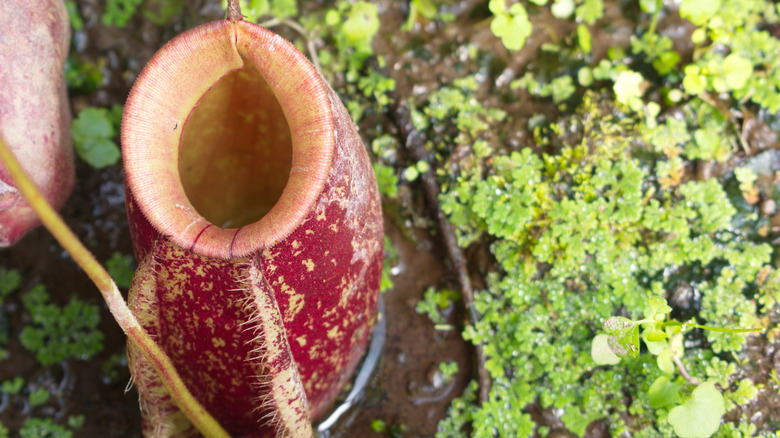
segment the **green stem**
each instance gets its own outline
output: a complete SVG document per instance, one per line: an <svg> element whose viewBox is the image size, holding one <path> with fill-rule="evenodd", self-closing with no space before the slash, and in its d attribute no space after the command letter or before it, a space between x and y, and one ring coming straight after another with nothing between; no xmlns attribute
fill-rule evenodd
<svg viewBox="0 0 780 438"><path fill-rule="evenodd" d="M228 434L219 424L197 401L188 390L165 353L139 324L127 306L118 288L108 273L63 221L59 215L47 202L21 167L14 155L0 135L0 160L4 165L17 188L37 214L44 225L55 238L85 272L100 291L112 315L131 342L135 343L152 364L179 408L198 430L205 436L211 438L228 438Z"/></svg>
<svg viewBox="0 0 780 438"><path fill-rule="evenodd" d="M698 324L690 322L682 323L675 321L669 321L661 324L661 327L688 326L716 332L737 333L745 333L762 331L765 329L761 327L755 328L725 328L703 325Z"/></svg>
<svg viewBox="0 0 780 438"><path fill-rule="evenodd" d="M660 10L662 7L662 0L656 0L655 4L655 8L654 12L650 26L647 32L651 34L655 33L659 16L660 14Z"/></svg>

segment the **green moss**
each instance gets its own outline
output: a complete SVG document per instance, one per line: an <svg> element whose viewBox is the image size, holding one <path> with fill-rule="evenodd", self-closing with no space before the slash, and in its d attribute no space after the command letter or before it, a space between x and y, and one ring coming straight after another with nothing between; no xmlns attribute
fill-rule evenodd
<svg viewBox="0 0 780 438"><path fill-rule="evenodd" d="M39 387L30 393L28 398L31 406L34 407L42 405L46 403L49 399L51 394L44 388Z"/></svg>
<svg viewBox="0 0 780 438"><path fill-rule="evenodd" d="M57 424L51 419L33 418L29 418L24 421L23 427L19 431L20 438L70 438L74 435L72 432L64 427Z"/></svg>
<svg viewBox="0 0 780 438"><path fill-rule="evenodd" d="M552 152L540 154L529 148L493 157L487 172L475 171L462 173L441 196L442 207L458 228L460 243L464 246L487 235L495 242L490 247L501 269L488 277L488 288L475 296L475 305L482 318L463 332L466 339L483 345L493 383L489 401L473 412L472 425L477 436L527 436L536 427L523 409L536 400L545 408L560 409L565 427L581 436L592 421L607 417L612 433L639 431L621 421L628 411L640 416L642 428L655 427L662 434L665 416L655 419L647 397L630 400L612 396L644 384L647 388L659 376L638 365L649 360L635 348L633 361L628 359L609 369L598 367L586 353L601 323L620 311L633 315L658 313L644 308L652 296L669 293L683 281L703 294L700 319L713 325L756 327L756 306L744 296L759 271L770 261L771 247L754 243L732 225L737 214L719 180L693 181L663 190L649 171L654 163L634 156L637 148L653 146L639 144L641 124L616 110L610 101L587 95L579 112L539 132L538 144L556 145ZM707 333L714 352L741 350L746 334ZM695 369L709 363L695 349L684 352L684 359ZM638 346L639 325L627 324L626 341Z"/></svg>
<svg viewBox="0 0 780 438"><path fill-rule="evenodd" d="M433 287L429 287L424 294L423 300L419 301L415 308L416 312L427 316L434 324L438 326L446 324L446 320L441 312L449 307L460 299L460 295L457 291L450 289L437 289Z"/></svg>
<svg viewBox="0 0 780 438"><path fill-rule="evenodd" d="M372 41L379 28L378 10L374 4L363 1L351 2L342 0L333 8L327 9L323 15L313 15L302 19L302 23L312 35L319 35L333 41L337 52L333 55L327 51L319 51L319 59L323 66L335 72L346 72L346 77L349 82L356 83L359 77L358 72L367 58L373 54Z"/></svg>
<svg viewBox="0 0 780 438"><path fill-rule="evenodd" d="M117 163L121 157L119 148L113 140L115 136L121 119L122 107L116 105L110 109L90 107L83 109L73 121L71 127L71 134L77 154L95 169L100 169Z"/></svg>
<svg viewBox="0 0 780 438"><path fill-rule="evenodd" d="M4 267L0 267L0 304L3 304L3 299L20 287L22 278L21 274L16 270L11 270Z"/></svg>
<svg viewBox="0 0 780 438"><path fill-rule="evenodd" d="M110 276L114 280L118 287L125 288L129 288L132 281L135 270L135 258L131 255L123 255L116 251L105 263L106 268Z"/></svg>
<svg viewBox="0 0 780 438"><path fill-rule="evenodd" d="M102 20L105 26L123 27L127 25L134 15L138 7L143 0L106 0L105 7L102 17Z"/></svg>
<svg viewBox="0 0 780 438"><path fill-rule="evenodd" d="M35 354L39 362L43 365L51 365L70 358L85 360L90 358L103 349L103 334L97 329L100 319L100 312L98 307L84 302L77 298L72 298L66 306L62 307L49 303L49 294L42 285L37 285L23 295L22 300L27 311L32 319L32 324L24 327L20 335L20 340L23 346Z"/></svg>

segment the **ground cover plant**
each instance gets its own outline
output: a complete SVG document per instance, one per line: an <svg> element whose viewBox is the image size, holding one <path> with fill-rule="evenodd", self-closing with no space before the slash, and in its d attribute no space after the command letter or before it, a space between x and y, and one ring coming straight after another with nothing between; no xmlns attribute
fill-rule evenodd
<svg viewBox="0 0 780 438"><path fill-rule="evenodd" d="M776 63L767 61L766 53L777 53L777 40L760 27L777 21L776 5L759 2L683 2L678 11L665 10L661 2L640 2L638 13L649 18L649 26L636 28L629 47L610 47L607 59L592 59L588 24L601 17L587 15L594 2L575 10L573 2L554 2L550 12L558 18L574 17L580 24L564 43L543 48L559 64L553 71L533 68L509 86L558 103L562 114L555 120L531 120L534 142L518 150L498 143L473 144L474 155L444 159L445 165L459 170L457 178L441 175L446 188L441 196L442 208L457 227L462 247L490 235L490 250L501 267L488 273L486 289L474 298L481 319L465 328L464 337L484 347L492 383L490 396L478 406L473 391L453 406L451 417L441 423L437 437L465 434L464 424L470 423L474 436L525 436L550 430L536 422L527 408L533 405L560 412L559 419L569 431L583 436L599 419L611 435L747 436L775 433L772 425L759 432L742 406L754 400L759 389L739 372L749 330L703 331L697 322L719 327L767 329L776 303L776 276L765 216L759 214L755 166L760 159L746 160L757 153L743 138L746 112L764 112L773 123L778 93ZM693 53L679 54L669 37L657 33L658 18L677 12L692 22ZM706 162L726 163L716 177L690 174L693 167L706 166ZM500 37L508 20L492 1L493 31ZM668 314L689 323L662 325ZM737 412L730 422L720 423L726 410ZM508 49L516 49L523 44L503 39ZM771 200L776 191L771 184L763 196ZM516 3L513 19L525 21ZM437 120L457 114L456 106ZM639 326L646 348L640 350Z"/></svg>
<svg viewBox="0 0 780 438"><path fill-rule="evenodd" d="M272 26L311 56L357 121L373 157L389 230L383 285L391 333L382 366L353 422L334 428L335 436L521 437L526 436L773 436L780 427L776 348L780 276L777 272L778 190L779 29L777 5L764 1L635 1L567 0L417 1L404 2L249 0L243 5L253 20ZM99 413L56 408L63 395L44 376L97 361L119 395L127 380L123 355L112 347L112 328L102 323L103 342L95 342L95 327L83 318L79 339L62 339L61 348L40 374L14 372L0 363L1 393L11 406L30 406L27 418L0 417L8 429L24 436L93 436ZM121 181L115 153L118 108L125 96L105 97L132 84L135 51L96 56L74 47L65 69L74 104L74 136L81 180ZM21 333L56 332L56 324L37 323L35 310L68 309L72 292L85 316L96 299L82 290L56 293L57 281L40 282L40 273L5 255L1 280L0 345L15 356L40 360L37 347L27 351ZM101 9L86 1L66 1L73 25L122 33L151 28L178 29L207 21L202 12L219 9L219 2L110 1ZM129 243L97 249L127 279ZM80 230L87 242L124 241L117 233L99 225ZM411 268L431 252L447 275L431 278ZM417 342L436 352L415 369L403 348ZM447 355L459 341L473 346L466 357ZM103 204L81 203L100 220L107 216ZM427 324L418 342L409 333L414 324ZM448 248L446 226L451 223L456 248ZM127 412L138 411L134 395L129 396ZM114 436L137 436L137 429L128 428ZM53 411L64 413L53 420L42 420ZM462 284L463 273L470 282L472 295ZM112 194L109 184L93 193Z"/></svg>

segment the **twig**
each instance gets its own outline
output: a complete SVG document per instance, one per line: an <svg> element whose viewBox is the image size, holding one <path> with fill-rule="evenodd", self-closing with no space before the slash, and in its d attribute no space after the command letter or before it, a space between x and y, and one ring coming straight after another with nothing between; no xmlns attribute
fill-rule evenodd
<svg viewBox="0 0 780 438"><path fill-rule="evenodd" d="M241 9L240 5L239 0L228 0L227 11L226 18L232 22L236 22L242 20L245 16L241 13Z"/></svg>
<svg viewBox="0 0 780 438"><path fill-rule="evenodd" d="M440 192L433 165L424 147L423 137L414 127L411 121L410 111L406 102L395 96L396 106L394 113L395 122L404 146L414 161L426 161L429 165L429 170L421 174L421 179L424 193L430 208L434 210L441 230L446 248L457 275L465 305L469 313L471 323L476 324L479 320L479 316L473 304L473 290L468 272L467 263L462 251L458 245L453 226L447 219L440 207L438 199ZM479 398L482 403L488 400L491 381L485 366L486 360L481 342L476 347L479 384Z"/></svg>
<svg viewBox="0 0 780 438"><path fill-rule="evenodd" d="M672 355L672 359L675 364L678 368L682 376L691 383L698 386L701 382L696 378L691 376L687 371L679 357L673 354Z"/></svg>
<svg viewBox="0 0 780 438"><path fill-rule="evenodd" d="M127 306L116 284L104 268L68 227L57 213L48 203L26 174L4 140L0 136L0 161L5 167L17 188L37 214L43 224L99 289L111 314L131 342L135 343L154 367L161 380L181 411L204 436L217 438L230 437L219 424L199 403L187 389L167 355L140 325Z"/></svg>

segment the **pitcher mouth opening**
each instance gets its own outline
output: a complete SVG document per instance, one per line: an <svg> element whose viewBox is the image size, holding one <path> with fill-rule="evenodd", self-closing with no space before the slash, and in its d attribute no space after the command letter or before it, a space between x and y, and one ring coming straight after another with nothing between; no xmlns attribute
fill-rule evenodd
<svg viewBox="0 0 780 438"><path fill-rule="evenodd" d="M329 170L334 146L334 121L326 85L310 62L289 42L259 26L241 21L235 23L225 20L189 30L172 40L151 59L131 90L125 110L122 127L122 145L127 185L138 206L155 229L181 247L206 257L227 258L244 257L271 246L288 236L311 210L323 186Z"/></svg>
<svg viewBox="0 0 780 438"><path fill-rule="evenodd" d="M246 65L223 76L208 91L193 109L183 127L179 149L178 169L184 191L196 211L208 221L224 229L243 227L259 220L272 209L280 197L289 177L292 155L292 141L289 127L279 104L262 75L251 65Z"/></svg>

